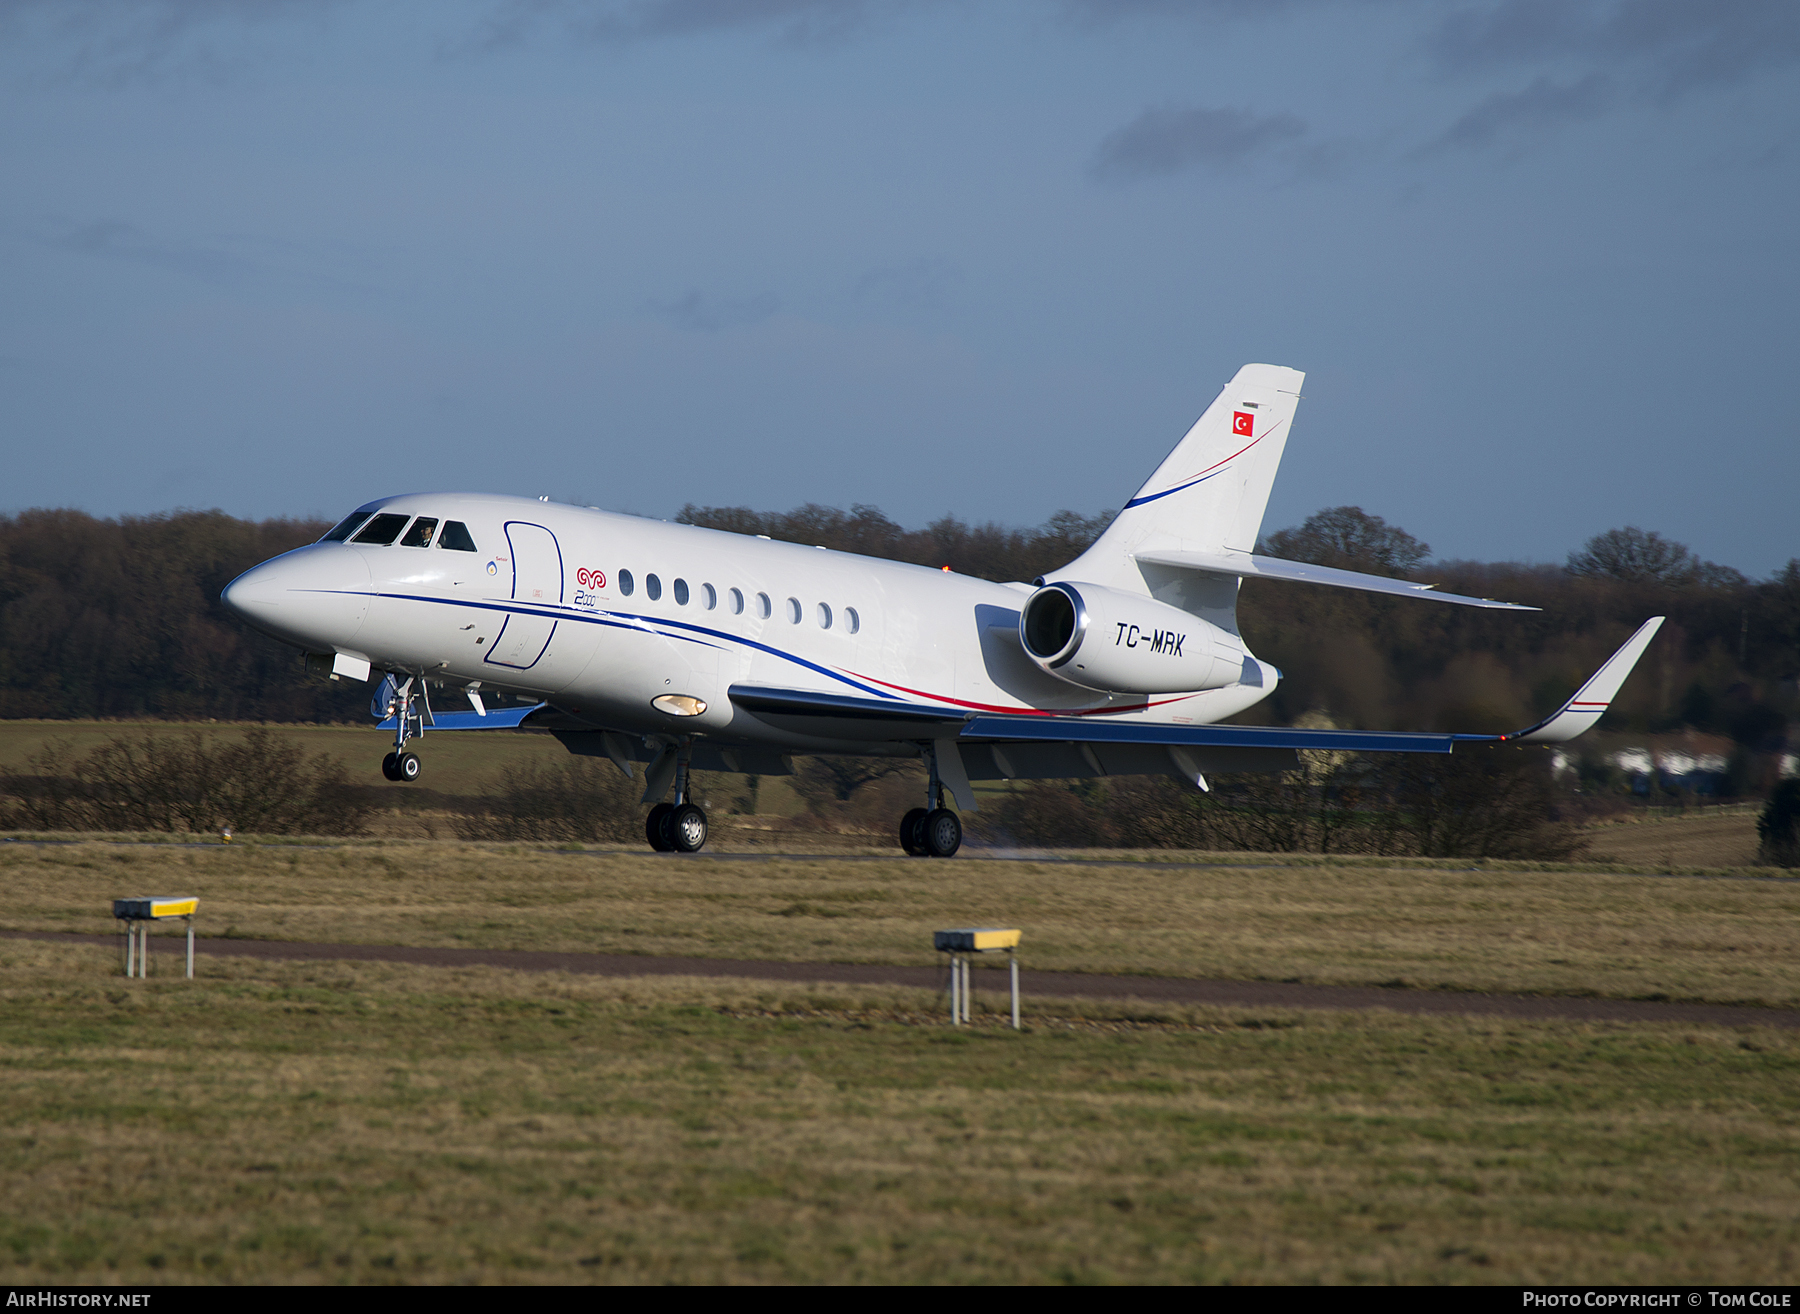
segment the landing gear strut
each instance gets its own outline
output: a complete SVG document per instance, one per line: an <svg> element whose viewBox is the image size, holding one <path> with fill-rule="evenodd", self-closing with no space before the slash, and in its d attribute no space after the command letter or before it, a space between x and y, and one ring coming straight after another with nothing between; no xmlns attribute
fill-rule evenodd
<svg viewBox="0 0 1800 1314"><path fill-rule="evenodd" d="M662 852L696 853L704 846L709 831L706 813L689 799L689 766L691 755L691 741L684 739L675 745L674 803L660 802L652 808L646 820L646 837L652 848Z"/></svg>
<svg viewBox="0 0 1800 1314"><path fill-rule="evenodd" d="M394 751L387 754L382 761L382 774L391 781L412 783L421 775L422 765L416 755L406 751L406 744L410 738L422 735L424 725L430 722L430 712L422 681L409 677L404 684L396 686L387 712L396 722Z"/></svg>
<svg viewBox="0 0 1800 1314"><path fill-rule="evenodd" d="M899 835L901 846L909 856L949 858L958 851L962 838L962 827L958 814L943 805L943 785L939 775L935 744L927 743L923 749L929 775L926 807L912 809L900 820Z"/></svg>

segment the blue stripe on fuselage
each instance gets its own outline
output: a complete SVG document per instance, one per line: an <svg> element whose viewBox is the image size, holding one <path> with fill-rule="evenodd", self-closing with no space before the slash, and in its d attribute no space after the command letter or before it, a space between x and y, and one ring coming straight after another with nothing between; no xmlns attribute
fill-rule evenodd
<svg viewBox="0 0 1800 1314"><path fill-rule="evenodd" d="M724 646L685 634L667 633L659 627L667 626L750 647L881 698L901 702L897 696L821 665L759 641L684 622L611 611L598 614L569 607L534 606L513 601L474 601L426 596L359 591L322 589L304 591L416 601L460 608L535 615L560 621L576 621L608 627L650 632L659 636L717 648Z"/></svg>

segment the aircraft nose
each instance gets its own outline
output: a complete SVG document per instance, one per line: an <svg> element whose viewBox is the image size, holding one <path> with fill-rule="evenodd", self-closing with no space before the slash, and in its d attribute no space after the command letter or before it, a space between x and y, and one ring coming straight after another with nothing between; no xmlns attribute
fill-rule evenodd
<svg viewBox="0 0 1800 1314"><path fill-rule="evenodd" d="M231 582L221 593L221 601L251 625L296 646L328 651L353 640L366 614L371 577L363 554L329 544L303 548L254 567Z"/></svg>

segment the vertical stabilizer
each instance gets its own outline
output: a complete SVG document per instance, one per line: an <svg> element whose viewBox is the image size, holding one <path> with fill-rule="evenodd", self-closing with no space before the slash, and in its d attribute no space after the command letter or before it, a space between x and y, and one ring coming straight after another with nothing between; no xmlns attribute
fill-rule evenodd
<svg viewBox="0 0 1800 1314"><path fill-rule="evenodd" d="M1234 613L1237 580L1140 564L1134 554L1150 551L1253 551L1298 402L1304 373L1284 367L1253 363L1242 368L1086 553L1048 578L1085 581L1158 597L1219 623L1219 612Z"/></svg>

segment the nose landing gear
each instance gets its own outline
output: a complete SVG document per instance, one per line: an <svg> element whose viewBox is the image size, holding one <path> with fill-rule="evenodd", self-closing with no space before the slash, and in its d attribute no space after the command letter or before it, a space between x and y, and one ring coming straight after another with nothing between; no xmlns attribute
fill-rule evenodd
<svg viewBox="0 0 1800 1314"><path fill-rule="evenodd" d="M384 757L381 768L384 776L391 781L409 783L417 780L422 770L420 759L415 754L390 752Z"/></svg>
<svg viewBox="0 0 1800 1314"><path fill-rule="evenodd" d="M949 858L959 850L962 839L962 825L956 813L943 805L943 785L939 775L935 745L926 744L924 754L929 774L926 807L912 809L900 820L899 835L901 846L909 856Z"/></svg>
<svg viewBox="0 0 1800 1314"><path fill-rule="evenodd" d="M651 810L646 820L646 837L652 848L660 852L696 853L705 845L708 835L708 824L705 812L688 798L691 743L684 739L674 746L675 760L674 782L675 802L658 802Z"/></svg>
<svg viewBox="0 0 1800 1314"><path fill-rule="evenodd" d="M387 704L387 715L395 719L395 749L384 757L381 768L384 776L391 781L410 783L418 779L422 770L420 759L405 749L408 739L422 735L424 726L433 722L422 682L409 677L402 685L394 686L391 674L386 685L394 691Z"/></svg>

